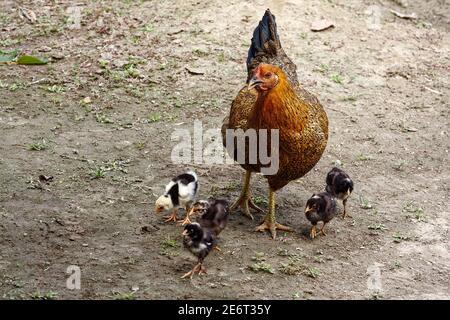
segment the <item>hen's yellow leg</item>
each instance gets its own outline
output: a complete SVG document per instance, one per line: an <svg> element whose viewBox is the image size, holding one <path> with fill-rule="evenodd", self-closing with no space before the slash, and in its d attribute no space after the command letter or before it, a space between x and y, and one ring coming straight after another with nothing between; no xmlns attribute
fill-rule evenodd
<svg viewBox="0 0 450 320"><path fill-rule="evenodd" d="M230 210L230 211L234 211L237 207L241 207L243 209L243 213L248 217L253 220L253 216L250 212L249 208L251 208L257 210L258 212L262 212L262 209L260 208L255 204L254 203L251 198L249 189L250 185L251 171L246 171L243 188L242 189L240 197L231 205Z"/></svg>
<svg viewBox="0 0 450 320"><path fill-rule="evenodd" d="M276 230L289 231L289 232L293 231L293 229L289 227L280 224L275 221L275 192L272 190L270 190L269 195L269 211L266 216L263 223L254 230L256 231L260 231L262 232L266 230L269 230L274 240L276 237Z"/></svg>

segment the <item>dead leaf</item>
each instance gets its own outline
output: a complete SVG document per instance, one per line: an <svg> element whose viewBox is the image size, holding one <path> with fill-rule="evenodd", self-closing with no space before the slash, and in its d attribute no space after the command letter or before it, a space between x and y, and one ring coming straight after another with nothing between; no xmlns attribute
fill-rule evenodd
<svg viewBox="0 0 450 320"><path fill-rule="evenodd" d="M153 225L151 226L145 226L141 227L141 234L153 232L156 230L160 229L155 227L157 226L153 226Z"/></svg>
<svg viewBox="0 0 450 320"><path fill-rule="evenodd" d="M37 50L40 52L50 52L52 49L51 48L47 46L44 46L40 48Z"/></svg>
<svg viewBox="0 0 450 320"><path fill-rule="evenodd" d="M317 20L313 22L312 23L310 29L315 32L327 30L327 29L335 27L334 26L334 22L330 21L332 20L323 19L321 20Z"/></svg>
<svg viewBox="0 0 450 320"><path fill-rule="evenodd" d="M39 181L42 183L48 183L52 181L54 177L52 176L39 175Z"/></svg>
<svg viewBox="0 0 450 320"><path fill-rule="evenodd" d="M92 101L90 97L88 96L81 100L81 103L84 105L90 104Z"/></svg>
<svg viewBox="0 0 450 320"><path fill-rule="evenodd" d="M180 33L184 31L184 29L175 29L167 33L169 36L175 35Z"/></svg>
<svg viewBox="0 0 450 320"><path fill-rule="evenodd" d="M71 241L75 241L81 239L82 237L76 234L73 234L69 236L69 240Z"/></svg>
<svg viewBox="0 0 450 320"><path fill-rule="evenodd" d="M193 75L203 75L205 72L202 70L190 67L186 67L187 72Z"/></svg>
<svg viewBox="0 0 450 320"><path fill-rule="evenodd" d="M394 10L390 10L390 12L394 14L396 16L403 19L417 19L418 17L416 13L406 14L401 13Z"/></svg>
<svg viewBox="0 0 450 320"><path fill-rule="evenodd" d="M33 24L35 23L37 18L36 19L36 14L31 10L20 6L19 11L21 18L26 18L29 22Z"/></svg>

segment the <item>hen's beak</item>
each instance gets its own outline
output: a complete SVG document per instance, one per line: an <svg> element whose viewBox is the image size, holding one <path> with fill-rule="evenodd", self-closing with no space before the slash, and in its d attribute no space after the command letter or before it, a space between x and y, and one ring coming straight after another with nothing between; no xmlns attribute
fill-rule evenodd
<svg viewBox="0 0 450 320"><path fill-rule="evenodd" d="M313 211L311 210L313 209L308 206L306 207L304 212L307 213L311 211Z"/></svg>
<svg viewBox="0 0 450 320"><path fill-rule="evenodd" d="M255 76L253 76L250 80L248 84L248 90L250 90L254 88L260 84L264 82L262 81Z"/></svg>
<svg viewBox="0 0 450 320"><path fill-rule="evenodd" d="M159 208L160 207L155 207L155 212L158 214L162 212L164 210Z"/></svg>
<svg viewBox="0 0 450 320"><path fill-rule="evenodd" d="M182 233L183 236L187 236L188 235L188 231L186 230L185 229Z"/></svg>

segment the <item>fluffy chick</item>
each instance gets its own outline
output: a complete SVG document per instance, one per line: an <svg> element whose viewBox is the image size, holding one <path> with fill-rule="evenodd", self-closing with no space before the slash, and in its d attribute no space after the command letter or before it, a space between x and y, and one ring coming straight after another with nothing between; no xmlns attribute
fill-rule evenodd
<svg viewBox="0 0 450 320"><path fill-rule="evenodd" d="M327 192L317 194L313 194L311 198L307 200L305 211L306 218L312 223L310 234L310 238L315 238L317 234L320 234L326 235L324 228L327 223L332 220L337 213L337 203L336 199L332 194ZM319 221L322 221L323 223L321 230L317 233L316 226Z"/></svg>
<svg viewBox="0 0 450 320"><path fill-rule="evenodd" d="M227 226L229 214L228 203L225 199L212 199L207 201L205 200L201 200L194 203L191 209L191 215L200 215L197 221L203 228L207 228L213 231L215 236L218 236L223 230Z"/></svg>
<svg viewBox="0 0 450 320"><path fill-rule="evenodd" d="M203 228L199 223L195 222L186 225L182 234L183 236L183 243L184 247L190 251L198 259L197 263L192 270L183 275L181 278L192 277L196 272L199 274L206 273L206 269L203 265L203 261L208 255L214 246L215 244L215 238L214 234L212 230L207 228Z"/></svg>
<svg viewBox="0 0 450 320"><path fill-rule="evenodd" d="M343 220L347 215L346 206L347 200L353 190L353 182L347 173L341 169L334 167L327 175L326 182L327 186L326 187L326 191L332 194L337 198L343 201L344 212L343 213ZM350 215L347 216L352 217Z"/></svg>
<svg viewBox="0 0 450 320"><path fill-rule="evenodd" d="M186 215L188 216L190 204L194 201L198 191L199 184L197 176L194 171L188 171L172 179L166 186L165 193L158 198L155 203L155 210L157 214L168 210L172 210L172 214L165 217L167 222L172 221L177 222L177 212L180 207L184 207L186 210Z"/></svg>

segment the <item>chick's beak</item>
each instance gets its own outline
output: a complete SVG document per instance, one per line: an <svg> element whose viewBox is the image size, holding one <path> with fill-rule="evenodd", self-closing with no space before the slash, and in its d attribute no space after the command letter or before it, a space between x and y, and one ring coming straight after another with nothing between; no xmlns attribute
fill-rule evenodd
<svg viewBox="0 0 450 320"><path fill-rule="evenodd" d="M158 214L162 212L163 211L160 207L156 206L155 208L155 212Z"/></svg>
<svg viewBox="0 0 450 320"><path fill-rule="evenodd" d="M262 81L255 76L253 76L250 80L248 84L248 90L250 90L254 88L260 84L264 82Z"/></svg>
<svg viewBox="0 0 450 320"><path fill-rule="evenodd" d="M188 235L188 231L186 230L185 229L182 233L183 236L187 236Z"/></svg>

